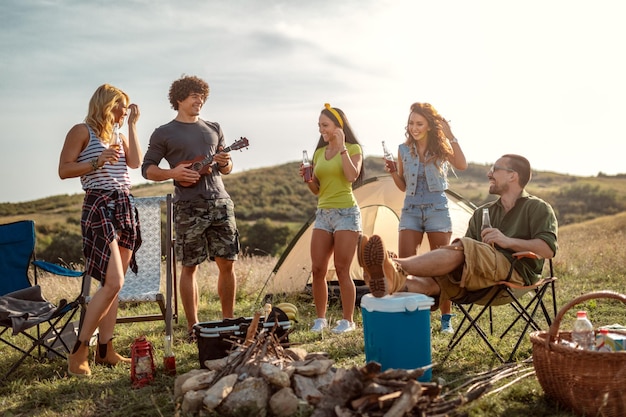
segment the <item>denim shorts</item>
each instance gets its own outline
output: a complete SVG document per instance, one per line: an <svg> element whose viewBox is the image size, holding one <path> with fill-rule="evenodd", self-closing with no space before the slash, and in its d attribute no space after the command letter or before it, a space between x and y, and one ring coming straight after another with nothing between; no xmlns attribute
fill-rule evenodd
<svg viewBox="0 0 626 417"><path fill-rule="evenodd" d="M447 203L439 204L411 204L403 207L399 226L399 230L411 230L421 232L452 232L452 223L449 208Z"/></svg>
<svg viewBox="0 0 626 417"><path fill-rule="evenodd" d="M321 229L333 234L336 231L345 230L357 232L362 232L361 214L358 206L354 206L349 208L331 209L321 209L319 207L316 211L316 217L314 225L314 229Z"/></svg>

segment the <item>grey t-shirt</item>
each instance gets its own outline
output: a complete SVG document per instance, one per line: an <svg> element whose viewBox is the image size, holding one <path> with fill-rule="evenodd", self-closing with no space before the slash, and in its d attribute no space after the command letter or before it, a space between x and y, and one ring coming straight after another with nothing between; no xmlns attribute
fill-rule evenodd
<svg viewBox="0 0 626 417"><path fill-rule="evenodd" d="M200 156L211 156L215 154L219 146L226 147L222 130L218 123L199 120L194 123L185 123L174 120L155 129L150 138L149 145L142 164L142 174L146 179L146 170L151 165L159 165L163 158L169 163L170 169L185 161L190 161ZM230 198L224 187L221 174L217 168L213 166L212 172L206 175L202 175L198 183L185 188L175 181L175 190L174 201L189 201L199 199L205 199L212 200L220 198Z"/></svg>

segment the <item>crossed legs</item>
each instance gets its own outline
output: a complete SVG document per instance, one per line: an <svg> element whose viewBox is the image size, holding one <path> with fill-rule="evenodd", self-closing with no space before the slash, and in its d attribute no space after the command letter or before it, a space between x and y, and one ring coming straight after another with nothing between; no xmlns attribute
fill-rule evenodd
<svg viewBox="0 0 626 417"><path fill-rule="evenodd" d="M380 297L388 293L398 291L399 282L403 282L407 291L433 296L439 295L441 290L436 280L432 278L450 273L463 264L465 259L461 243L456 241L450 245L436 249L420 255L416 255L405 258L390 258L385 248L382 239L375 234L359 247L364 264L363 266L369 276L370 287L374 296ZM378 290L382 287L384 289L382 293Z"/></svg>

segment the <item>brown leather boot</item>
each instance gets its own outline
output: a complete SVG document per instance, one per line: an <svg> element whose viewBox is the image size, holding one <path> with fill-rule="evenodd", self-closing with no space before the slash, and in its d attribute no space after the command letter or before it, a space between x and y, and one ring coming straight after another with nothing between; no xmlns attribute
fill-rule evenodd
<svg viewBox="0 0 626 417"><path fill-rule="evenodd" d="M96 350L94 360L96 364L112 366L115 366L119 363L131 363L131 359L124 357L120 355L114 350L111 339L105 344L101 344L98 340L98 346Z"/></svg>
<svg viewBox="0 0 626 417"><path fill-rule="evenodd" d="M382 267L387 283L387 288L388 294L391 294L402 291L405 289L407 275L397 262L392 261L392 258L397 258L396 254L387 250L382 263Z"/></svg>
<svg viewBox="0 0 626 417"><path fill-rule="evenodd" d="M390 265L385 264L384 268L386 277L393 277L389 279L392 283L390 294L398 292L406 291L406 286L407 274L398 263L389 260Z"/></svg>
<svg viewBox="0 0 626 417"><path fill-rule="evenodd" d="M389 293L389 289L392 287L385 276L384 268L387 262L390 262L382 240L379 235L373 235L363 247L362 252L364 267L369 276L369 281L368 285L371 293L374 297L379 298Z"/></svg>
<svg viewBox="0 0 626 417"><path fill-rule="evenodd" d="M87 377L91 376L91 371L88 364L89 350L89 346L87 342L83 342L77 341L78 347L75 346L73 352L68 355L68 374L72 376L81 377Z"/></svg>

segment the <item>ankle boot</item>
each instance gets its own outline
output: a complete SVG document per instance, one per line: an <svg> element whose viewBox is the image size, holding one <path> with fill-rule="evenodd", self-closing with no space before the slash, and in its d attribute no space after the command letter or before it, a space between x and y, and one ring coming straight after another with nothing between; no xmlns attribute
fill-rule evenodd
<svg viewBox="0 0 626 417"><path fill-rule="evenodd" d="M384 268L385 274L388 278L389 282L390 294L398 292L406 291L406 286L407 274L398 263L392 261L388 257L388 262L385 263Z"/></svg>
<svg viewBox="0 0 626 417"><path fill-rule="evenodd" d="M112 343L112 338L105 344L103 344L98 341L98 346L95 353L95 363L103 365L114 366L121 362L122 363L131 363L131 359L122 356L117 353L114 349Z"/></svg>
<svg viewBox="0 0 626 417"><path fill-rule="evenodd" d="M89 346L87 342L83 342L77 341L72 353L68 355L68 373L73 376L80 377L87 377L91 376L91 372L88 364L89 350Z"/></svg>

